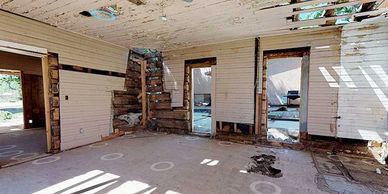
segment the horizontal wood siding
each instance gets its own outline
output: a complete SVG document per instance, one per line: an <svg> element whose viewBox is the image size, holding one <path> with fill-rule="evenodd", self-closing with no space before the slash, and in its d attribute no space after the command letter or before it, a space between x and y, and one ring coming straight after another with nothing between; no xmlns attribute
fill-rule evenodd
<svg viewBox="0 0 388 194"><path fill-rule="evenodd" d="M69 71L63 70L59 70L60 86L60 106L61 140L61 150L64 150L91 143L101 140L101 136L107 136L111 130L112 112L111 106L112 92L114 90L124 90L124 78L115 77L91 74ZM68 100L64 99L68 95Z"/></svg>
<svg viewBox="0 0 388 194"><path fill-rule="evenodd" d="M299 33L284 35L265 37L261 37L260 46L261 57L263 56L263 50L269 50L286 49L304 47L311 47L310 59L309 76L308 103L308 108L307 123L308 133L312 135L335 136L336 131L335 131L337 111L337 103L338 87L331 87L320 69L326 69L336 82L338 81L338 76L332 67L340 65L340 48L341 34L339 29L330 29L332 30L316 31L305 33ZM261 58L259 70L261 71L262 63L263 60ZM261 91L261 85L259 85L258 91Z"/></svg>
<svg viewBox="0 0 388 194"><path fill-rule="evenodd" d="M164 68L165 90L171 92L172 96L172 107L179 107L183 105L183 91L184 69L184 60L212 57L217 57L217 64L215 69L217 77L211 79L215 84L215 107L217 121L223 121L252 124L254 123L254 47L255 39L246 39L224 43L190 48L179 50L168 51L163 53L164 59Z"/></svg>
<svg viewBox="0 0 388 194"><path fill-rule="evenodd" d="M342 72L341 70L341 77L339 93L339 115L341 118L338 122L338 137L348 138L370 140L388 140L388 75L388 23L386 18L380 18L344 26L342 34L341 61Z"/></svg>
<svg viewBox="0 0 388 194"><path fill-rule="evenodd" d="M92 38L87 37L79 34L70 32L32 20L2 11L0 11L0 40L3 40L28 45L47 49L50 52L59 54L59 63L91 68L110 71L125 73L129 50L123 47L118 46Z"/></svg>

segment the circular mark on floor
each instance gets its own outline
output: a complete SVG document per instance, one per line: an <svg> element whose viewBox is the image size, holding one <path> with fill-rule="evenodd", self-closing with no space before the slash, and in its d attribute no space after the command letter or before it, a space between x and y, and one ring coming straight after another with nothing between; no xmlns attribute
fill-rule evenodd
<svg viewBox="0 0 388 194"><path fill-rule="evenodd" d="M256 194L280 194L282 190L281 189L280 187L273 183L265 181L257 181L252 183L251 182L250 187L251 191Z"/></svg>
<svg viewBox="0 0 388 194"><path fill-rule="evenodd" d="M186 136L185 139L190 141L194 141L199 139L199 137L191 136Z"/></svg>
<svg viewBox="0 0 388 194"><path fill-rule="evenodd" d="M109 144L106 142L100 142L102 143L97 143L89 145L90 148L98 148L105 147Z"/></svg>
<svg viewBox="0 0 388 194"><path fill-rule="evenodd" d="M344 156L334 155L327 155L327 158L332 159L330 160L345 162L349 162L352 160Z"/></svg>
<svg viewBox="0 0 388 194"><path fill-rule="evenodd" d="M157 162L159 163L155 163L151 165L150 169L153 171L159 172L162 171L166 171L171 169L175 166L174 163L170 162Z"/></svg>
<svg viewBox="0 0 388 194"><path fill-rule="evenodd" d="M223 146L230 146L234 143L227 141L221 141L217 143L220 145Z"/></svg>
<svg viewBox="0 0 388 194"><path fill-rule="evenodd" d="M15 148L18 146L14 145L0 145L0 152L2 150L6 150Z"/></svg>
<svg viewBox="0 0 388 194"><path fill-rule="evenodd" d="M8 157L18 155L23 153L25 151L21 150L10 150L8 151L2 152L0 153L0 157Z"/></svg>
<svg viewBox="0 0 388 194"><path fill-rule="evenodd" d="M23 154L16 155L10 158L12 160L21 160L30 158L40 155L37 153L21 153Z"/></svg>
<svg viewBox="0 0 388 194"><path fill-rule="evenodd" d="M39 159L33 161L32 164L37 165L52 163L61 159L59 156L50 156L48 157L47 157Z"/></svg>
<svg viewBox="0 0 388 194"><path fill-rule="evenodd" d="M101 160L109 161L111 160L115 160L123 157L125 155L121 153L110 153L112 154L107 154L100 157Z"/></svg>

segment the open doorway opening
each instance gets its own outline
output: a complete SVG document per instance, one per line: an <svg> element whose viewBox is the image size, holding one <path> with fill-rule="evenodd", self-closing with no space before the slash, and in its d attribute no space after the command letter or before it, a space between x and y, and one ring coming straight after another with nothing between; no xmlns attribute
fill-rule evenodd
<svg viewBox="0 0 388 194"><path fill-rule="evenodd" d="M21 72L17 70L12 70L0 69L0 133L22 130L24 126L23 109L22 93L21 78Z"/></svg>
<svg viewBox="0 0 388 194"><path fill-rule="evenodd" d="M192 83L193 107L192 111L193 119L193 132L196 133L211 134L212 124L212 120L211 116L212 110L211 100L212 82L211 71L211 67L204 67L200 68L192 68Z"/></svg>
<svg viewBox="0 0 388 194"><path fill-rule="evenodd" d="M307 101L308 79L308 63L309 53L307 48L303 48L301 49L296 49L272 51L268 51L264 53L265 77L265 91L263 91L267 97L267 125L267 140L278 141L289 143L295 143L299 141L300 133L307 131Z"/></svg>
<svg viewBox="0 0 388 194"><path fill-rule="evenodd" d="M42 62L41 58L0 51L0 167L10 163L17 162L23 160L39 157L47 151L47 139L45 126L46 120L42 68Z"/></svg>
<svg viewBox="0 0 388 194"><path fill-rule="evenodd" d="M294 142L298 140L299 134L300 93L301 77L301 67L302 57L293 57L291 58L281 58L268 60L267 65L267 86L268 108L268 139Z"/></svg>
<svg viewBox="0 0 388 194"><path fill-rule="evenodd" d="M189 60L185 61L184 93L183 100L183 108L189 111L190 115L191 125L191 132L195 134L208 136L215 135L214 105L215 80L211 79L214 75L216 62L215 56L210 58L205 58Z"/></svg>

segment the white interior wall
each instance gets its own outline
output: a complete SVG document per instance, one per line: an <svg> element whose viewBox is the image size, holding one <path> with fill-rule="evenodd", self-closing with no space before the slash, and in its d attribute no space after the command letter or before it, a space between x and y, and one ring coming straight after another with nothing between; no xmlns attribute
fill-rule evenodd
<svg viewBox="0 0 388 194"><path fill-rule="evenodd" d="M74 65L91 68L125 73L126 70L129 50L127 48L111 44L97 39L91 38L67 31L36 21L5 12L0 10L0 40L3 40L47 49L50 52L59 54L59 63L62 64Z"/></svg>
<svg viewBox="0 0 388 194"><path fill-rule="evenodd" d="M341 66L337 68L340 75L339 86L339 93L338 102L339 106L338 115L342 117L338 122L338 137L371 140L388 140L388 58L388 24L386 16L369 20L358 23L346 25L343 29L342 35L341 56Z"/></svg>
<svg viewBox="0 0 388 194"><path fill-rule="evenodd" d="M108 136L112 130L111 120L112 114L112 103L111 99L113 90L124 90L124 78L92 74L69 71L63 70L59 70L60 82L60 113L61 135L61 150L64 150L95 142L101 140L101 136ZM67 95L68 100L65 99Z"/></svg>
<svg viewBox="0 0 388 194"><path fill-rule="evenodd" d="M41 58L34 57L6 52L0 51L0 69L17 70L19 70L26 74L41 75L42 75L42 71Z"/></svg>
<svg viewBox="0 0 388 194"><path fill-rule="evenodd" d="M261 75L263 58L262 60L263 50L273 50L306 47L310 47L310 57L308 97L308 105L307 125L308 133L312 135L335 136L336 134L336 124L338 92L338 88L332 82L332 80L338 80L338 76L332 67L340 65L340 48L341 34L339 29L329 29L327 30L321 30L295 33L286 35L270 36L260 38L260 48L259 75ZM258 92L261 92L262 86L260 82Z"/></svg>
<svg viewBox="0 0 388 194"><path fill-rule="evenodd" d="M216 77L212 79L215 85L215 109L216 113L215 119L218 121L226 121L231 122L253 124L254 120L254 67L255 63L254 56L254 52L255 38L223 43L203 46L163 52L164 60L164 68L165 90L171 92L172 96L172 107L179 107L183 105L184 60L212 57L217 57L217 64L214 69Z"/></svg>
<svg viewBox="0 0 388 194"><path fill-rule="evenodd" d="M67 72L61 71L59 78L60 88L61 149L63 150L97 141L101 139L101 135L108 135L111 127L111 95L110 91L114 89L120 90L124 90L124 78L97 75L73 72ZM32 46L46 49L50 52L58 54L60 64L72 65L102 70L125 73L127 66L129 49L75 33L66 31L49 25L12 14L0 10L0 40ZM65 95L69 95L70 101L63 100ZM80 133L81 128L85 133Z"/></svg>

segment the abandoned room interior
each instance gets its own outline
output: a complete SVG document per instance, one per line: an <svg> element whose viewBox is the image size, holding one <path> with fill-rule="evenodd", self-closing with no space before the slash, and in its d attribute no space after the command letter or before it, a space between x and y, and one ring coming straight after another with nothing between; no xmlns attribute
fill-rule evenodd
<svg viewBox="0 0 388 194"><path fill-rule="evenodd" d="M0 0L0 193L8 194L25 193L87 193L134 194L245 193L268 194L295 193L388 193L388 0L90 0Z"/></svg>

